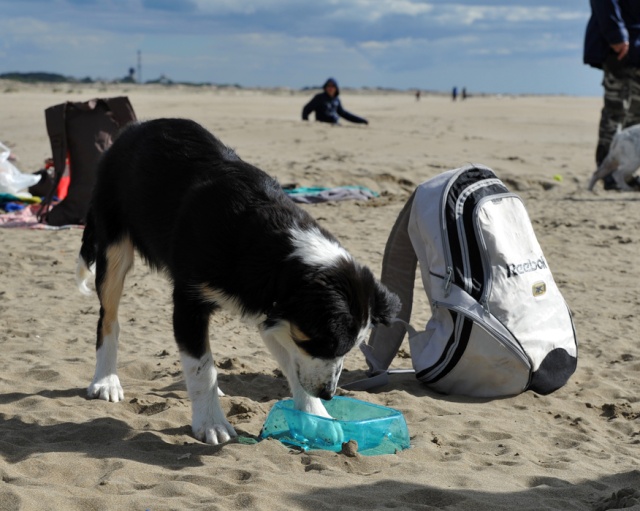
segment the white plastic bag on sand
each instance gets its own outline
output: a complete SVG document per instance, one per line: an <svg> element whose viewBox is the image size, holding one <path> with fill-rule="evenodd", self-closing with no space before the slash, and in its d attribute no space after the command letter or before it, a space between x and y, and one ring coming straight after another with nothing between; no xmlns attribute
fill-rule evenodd
<svg viewBox="0 0 640 511"><path fill-rule="evenodd" d="M16 194L38 183L41 178L41 175L27 174L23 174L9 161L10 151L5 145L0 142L0 193Z"/></svg>

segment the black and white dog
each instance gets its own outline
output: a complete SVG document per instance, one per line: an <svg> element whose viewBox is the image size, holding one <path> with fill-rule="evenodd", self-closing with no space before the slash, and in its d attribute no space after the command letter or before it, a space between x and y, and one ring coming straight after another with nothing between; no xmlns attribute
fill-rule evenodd
<svg viewBox="0 0 640 511"><path fill-rule="evenodd" d="M77 278L81 292L91 294L87 285L94 262L96 290L100 301L95 375L88 389L89 396L115 402L124 399L116 368L119 333L118 308L125 278L133 263L135 249L151 267L165 271L173 283L173 326L192 407L192 426L195 437L212 445L224 442L237 435L220 408L216 370L209 345L209 318L218 308L237 313L254 323L288 380L296 408L319 416L329 416L321 401L334 395L346 353L363 341L372 325L389 323L399 309L399 299L382 285L306 212L294 204L282 191L277 182L262 171L244 161L196 122L178 119L160 119L132 125L123 131L101 160L78 263Z"/></svg>

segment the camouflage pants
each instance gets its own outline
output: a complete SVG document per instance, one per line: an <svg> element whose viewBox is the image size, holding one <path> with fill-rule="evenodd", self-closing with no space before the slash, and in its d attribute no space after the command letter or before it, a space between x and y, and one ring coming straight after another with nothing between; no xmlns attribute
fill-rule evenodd
<svg viewBox="0 0 640 511"><path fill-rule="evenodd" d="M614 73L605 63L604 68L604 76L602 84L604 88L604 104L601 115L598 144L596 152L596 162L598 166L608 152L613 137L618 130L640 123L640 68L628 67L616 69Z"/></svg>

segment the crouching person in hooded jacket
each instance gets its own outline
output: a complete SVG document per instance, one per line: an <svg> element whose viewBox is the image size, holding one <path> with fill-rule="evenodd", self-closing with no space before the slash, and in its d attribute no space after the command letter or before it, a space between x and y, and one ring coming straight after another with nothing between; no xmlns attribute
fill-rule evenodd
<svg viewBox="0 0 640 511"><path fill-rule="evenodd" d="M340 117L352 122L362 124L368 124L367 120L351 113L343 109L339 97L339 90L338 85L335 79L329 78L323 86L323 92L317 94L303 107L302 116L302 120L308 120L310 113L315 112L315 117L316 121L338 124Z"/></svg>

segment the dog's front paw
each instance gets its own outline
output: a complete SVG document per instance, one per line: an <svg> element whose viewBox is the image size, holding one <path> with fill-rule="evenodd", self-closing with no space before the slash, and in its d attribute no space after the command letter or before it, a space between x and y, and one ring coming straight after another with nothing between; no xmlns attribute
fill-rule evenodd
<svg viewBox="0 0 640 511"><path fill-rule="evenodd" d="M332 419L331 415L327 411L322 401L318 398L310 398L300 403L301 404L296 403L296 409L303 411L308 414L314 415L325 418Z"/></svg>
<svg viewBox="0 0 640 511"><path fill-rule="evenodd" d="M337 421L333 419L326 409L321 399L310 397L306 393L298 396L298 399L294 399L296 409L311 415L301 422L301 430L299 433L305 438L315 444L324 445L328 447L332 446L336 444L340 445L344 440L344 433L341 424Z"/></svg>
<svg viewBox="0 0 640 511"><path fill-rule="evenodd" d="M87 390L89 398L101 399L106 401L117 402L122 401L124 398L123 390L120 384L118 376L114 374L99 378L94 379Z"/></svg>
<svg viewBox="0 0 640 511"><path fill-rule="evenodd" d="M323 445L327 447L331 447L337 445L341 445L344 441L344 433L341 424L337 421L333 419L310 417L303 422L302 435L311 442L316 445Z"/></svg>
<svg viewBox="0 0 640 511"><path fill-rule="evenodd" d="M233 438L237 437L237 434L229 422L224 417L214 420L213 418L205 419L206 418L198 419L194 416L192 427L194 436L199 440L208 444L217 445L227 442Z"/></svg>
<svg viewBox="0 0 640 511"><path fill-rule="evenodd" d="M293 400L295 409L304 412L308 414L326 418L332 418L327 411L321 399L316 397L311 396L305 392L294 392Z"/></svg>

